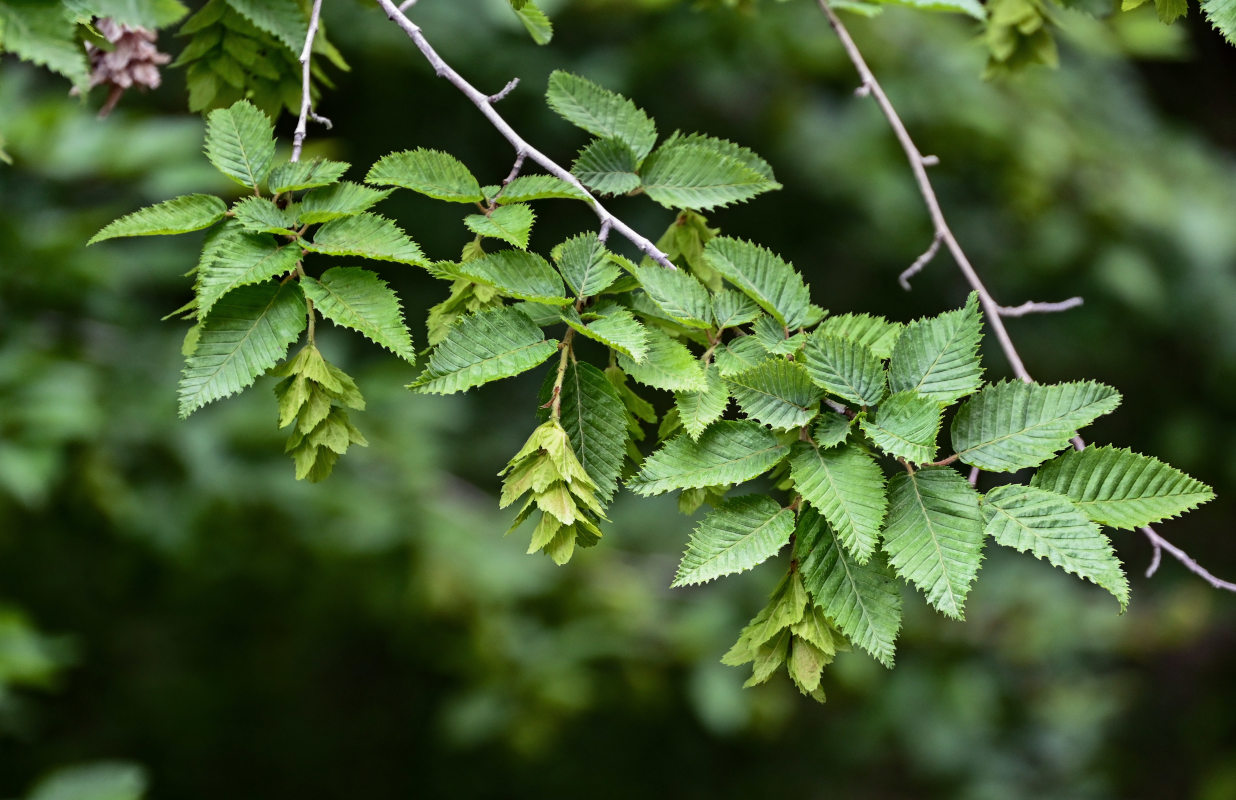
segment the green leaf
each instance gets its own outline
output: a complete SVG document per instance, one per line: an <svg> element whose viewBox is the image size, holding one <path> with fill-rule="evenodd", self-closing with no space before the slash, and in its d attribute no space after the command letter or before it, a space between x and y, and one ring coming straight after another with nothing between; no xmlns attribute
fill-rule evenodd
<svg viewBox="0 0 1236 800"><path fill-rule="evenodd" d="M586 79L557 69L550 75L546 97L551 108L570 123L598 137L615 139L627 144L638 163L650 152L656 140L655 123L629 100Z"/></svg>
<svg viewBox="0 0 1236 800"><path fill-rule="evenodd" d="M712 304L710 293L698 280L681 270L672 270L659 266L635 266L633 272L644 290L657 306L674 320L688 327L709 328L711 323Z"/></svg>
<svg viewBox="0 0 1236 800"><path fill-rule="evenodd" d="M898 575L923 590L929 603L946 615L958 619L964 619L964 601L981 563L984 535L979 506L979 496L960 474L948 467L923 469L913 474L897 473L889 482L889 512L884 534L883 547Z"/></svg>
<svg viewBox="0 0 1236 800"><path fill-rule="evenodd" d="M564 321L578 332L587 337L599 342L638 363L643 361L648 351L648 333L646 328L624 307L611 304L592 314L595 318L585 323L573 308L562 309Z"/></svg>
<svg viewBox="0 0 1236 800"><path fill-rule="evenodd" d="M842 543L832 528L812 509L806 509L801 515L797 537L808 544L807 556L801 560L800 569L805 586L815 603L852 642L865 650L887 667L893 667L895 643L901 624L902 612L901 594L891 571L881 555L876 554L864 564L858 562Z"/></svg>
<svg viewBox="0 0 1236 800"><path fill-rule="evenodd" d="M804 364L812 380L827 391L849 402L864 406L874 406L884 397L886 390L886 377L882 361L870 348L851 340L815 334L809 337L803 354Z"/></svg>
<svg viewBox="0 0 1236 800"><path fill-rule="evenodd" d="M1209 23L1231 44L1236 44L1236 0L1201 0L1201 8Z"/></svg>
<svg viewBox="0 0 1236 800"><path fill-rule="evenodd" d="M1015 381L988 385L960 406L951 426L953 446L961 461L990 472L1010 472L1038 465L1069 445L1069 440L1077 434L1078 429L1116 408L1120 401L1120 394L1110 387L1091 381L1044 385Z"/></svg>
<svg viewBox="0 0 1236 800"><path fill-rule="evenodd" d="M198 267L197 304L198 318L203 321L216 301L237 287L261 283L294 270L301 257L301 249L295 244L279 245L272 237L245 232L238 223L228 222L208 234Z"/></svg>
<svg viewBox="0 0 1236 800"><path fill-rule="evenodd" d="M286 235L295 235L296 221L296 214L294 210L280 208L267 198L250 196L237 201L232 208L234 219L244 228L253 233L268 233Z"/></svg>
<svg viewBox="0 0 1236 800"><path fill-rule="evenodd" d="M1090 446L1081 451L1069 452L1043 465L1032 478L1030 486L1066 495L1090 520L1119 529L1135 529L1176 516L1212 499L1215 495L1210 488L1180 471L1156 459L1119 448Z"/></svg>
<svg viewBox="0 0 1236 800"><path fill-rule="evenodd" d="M10 52L22 60L44 67L69 79L75 86L84 87L88 84L90 71L84 50L75 38L75 27L72 17L60 3L42 2L35 0L8 0L0 3L0 52Z"/></svg>
<svg viewBox="0 0 1236 800"><path fill-rule="evenodd" d="M1176 19L1186 16L1188 9L1188 5L1187 0L1155 0L1155 6L1156 12L1161 22L1165 24L1172 24ZM1229 31L1233 29L1229 26Z"/></svg>
<svg viewBox="0 0 1236 800"><path fill-rule="evenodd" d="M216 109L208 114L205 147L206 156L218 170L241 185L256 191L264 184L270 172L275 150L273 125L267 116L248 100L242 100L227 108Z"/></svg>
<svg viewBox="0 0 1236 800"><path fill-rule="evenodd" d="M140 209L110 223L92 237L87 245L117 237L175 234L190 232L211 226L224 217L227 208L224 202L215 196L202 194L193 194L177 197L167 201Z"/></svg>
<svg viewBox="0 0 1236 800"><path fill-rule="evenodd" d="M635 154L625 142L617 139L603 138L593 140L581 150L572 166L571 172L586 186L599 193L612 195L627 194L640 186L640 177L636 174L637 160Z"/></svg>
<svg viewBox="0 0 1236 800"><path fill-rule="evenodd" d="M796 489L808 503L817 508L836 532L848 552L860 563L866 563L875 551L888 504L885 494L885 479L880 467L870 455L854 445L822 450L807 442L799 442L794 445L790 461L791 473Z"/></svg>
<svg viewBox="0 0 1236 800"><path fill-rule="evenodd" d="M718 329L743 325L751 322L761 315L761 309L751 298L740 292L730 289L723 289L712 296L713 310L713 318Z"/></svg>
<svg viewBox="0 0 1236 800"><path fill-rule="evenodd" d="M785 546L794 530L794 512L781 506L769 497L758 495L748 495L728 499L706 516L692 534L671 586L678 587L704 583L723 576L747 571L773 556Z"/></svg>
<svg viewBox="0 0 1236 800"><path fill-rule="evenodd" d="M908 7L923 11L929 11L966 14L977 20L986 20L986 13L983 5L977 0L878 0L881 4Z"/></svg>
<svg viewBox="0 0 1236 800"><path fill-rule="evenodd" d="M428 263L418 245L410 239L390 220L370 212L363 212L357 215L333 220L322 225L316 232L312 242L302 241L302 245L305 249L324 254L343 256L347 255L424 266Z"/></svg>
<svg viewBox="0 0 1236 800"><path fill-rule="evenodd" d="M812 435L814 440L819 447L827 449L837 446L847 439L853 421L842 414L825 411L820 417L813 429Z"/></svg>
<svg viewBox="0 0 1236 800"><path fill-rule="evenodd" d="M587 200L585 193L575 186L560 178L548 175L521 175L512 180L505 188L493 187L492 193L487 186L485 192L487 197L505 203L525 202L546 199L564 199Z"/></svg>
<svg viewBox="0 0 1236 800"><path fill-rule="evenodd" d="M707 427L720 418L728 407L730 398L728 389L717 368L711 364L704 368L705 389L695 392L679 392L675 394L676 405L682 425L692 439L698 439Z"/></svg>
<svg viewBox="0 0 1236 800"><path fill-rule="evenodd" d="M293 53L299 55L303 47L308 31L308 22L306 14L295 0L227 0L228 5L245 17L258 28L270 34Z"/></svg>
<svg viewBox="0 0 1236 800"><path fill-rule="evenodd" d="M730 141L717 138L698 133L682 134L676 131L665 141L664 146L679 145L691 145L700 146L722 156L733 159L770 181L774 180L773 168L762 158L749 149Z"/></svg>
<svg viewBox="0 0 1236 800"><path fill-rule="evenodd" d="M560 423L570 437L576 455L596 487L597 493L607 504L616 492L625 454L628 436L625 406L617 390L599 369L584 362L570 362L567 367L560 396ZM542 393L541 403L548 404L556 370L551 370ZM541 416L548 418L547 404Z"/></svg>
<svg viewBox="0 0 1236 800"><path fill-rule="evenodd" d="M904 327L901 323L890 322L882 317L877 317L865 314L854 314L850 313L829 317L823 320L816 330L816 335L834 337L848 340L867 347L877 356L882 359L889 358Z"/></svg>
<svg viewBox="0 0 1236 800"><path fill-rule="evenodd" d="M780 184L762 175L735 158L725 155L704 144L666 144L648 156L640 168L640 177L644 190L652 200L670 209L706 210L744 201L764 192L781 188Z"/></svg>
<svg viewBox="0 0 1236 800"><path fill-rule="evenodd" d="M479 235L502 240L522 250L526 250L535 216L531 208L524 204L502 205L485 214L468 215L464 221L469 230Z"/></svg>
<svg viewBox="0 0 1236 800"><path fill-rule="evenodd" d="M516 308L500 307L463 317L452 326L446 338L434 348L425 371L410 387L422 393L446 394L458 392L496 380L520 374L540 364L556 351L558 341L545 339L541 329Z"/></svg>
<svg viewBox="0 0 1236 800"><path fill-rule="evenodd" d="M274 166L267 179L268 190L273 194L277 194L325 186L335 183L350 166L350 163L320 159L305 161L291 162Z"/></svg>
<svg viewBox="0 0 1236 800"><path fill-rule="evenodd" d="M673 392L686 392L699 391L705 388L702 365L683 344L662 331L652 328L646 328L648 345L647 353L644 359L638 363L626 356L619 354L619 364L630 377L645 385Z"/></svg>
<svg viewBox="0 0 1236 800"><path fill-rule="evenodd" d="M645 496L665 493L672 490L738 484L756 477L769 469L782 459L788 450L769 429L751 421L719 421L710 426L696 441L684 434L670 440L646 458L638 474L627 481L628 489Z"/></svg>
<svg viewBox="0 0 1236 800"><path fill-rule="evenodd" d="M457 272L471 281L494 287L505 294L526 300L554 305L566 305L570 303L559 275L543 258L536 254L517 250L503 250L464 262L456 267Z"/></svg>
<svg viewBox="0 0 1236 800"><path fill-rule="evenodd" d="M730 377L758 365L767 359L767 351L754 336L742 336L732 340L727 344L720 347L715 351L714 357L718 370L723 377Z"/></svg>
<svg viewBox="0 0 1236 800"><path fill-rule="evenodd" d="M753 334L769 354L784 356L797 353L805 344L805 335L801 332L788 336L785 328L773 318L765 314L761 314L755 321L752 327Z"/></svg>
<svg viewBox="0 0 1236 800"><path fill-rule="evenodd" d="M353 182L341 181L326 187L316 189L305 194L298 208L297 216L302 224L317 224L344 217L353 216L365 211L391 194L393 190L376 190Z"/></svg>
<svg viewBox="0 0 1236 800"><path fill-rule="evenodd" d="M814 323L810 293L801 276L792 266L770 251L752 243L727 237L717 237L708 242L704 251L704 258L709 265L751 298L785 327L793 329Z"/></svg>
<svg viewBox="0 0 1236 800"><path fill-rule="evenodd" d="M196 349L187 359L179 387L180 416L185 417L211 401L234 394L251 385L257 377L274 366L285 357L289 346L300 336L307 323L306 306L298 288L291 284L264 283L256 286L245 286L231 292L215 304L204 320Z"/></svg>
<svg viewBox="0 0 1236 800"><path fill-rule="evenodd" d="M119 23L134 27L143 27L153 29L167 27L177 22L188 13L188 8L176 0L69 0L68 5L80 13L101 17L108 17Z"/></svg>
<svg viewBox="0 0 1236 800"><path fill-rule="evenodd" d="M981 508L985 522L985 532L1000 544L1047 560L1054 565L1105 588L1117 598L1123 611L1129 601L1129 584L1109 539L1067 497L1053 492L1015 484L997 487L985 496Z"/></svg>
<svg viewBox="0 0 1236 800"><path fill-rule="evenodd" d="M818 414L821 392L811 381L805 368L800 364L780 358L771 358L751 368L726 379L737 403L747 416L779 430L789 430L805 425Z"/></svg>
<svg viewBox="0 0 1236 800"><path fill-rule="evenodd" d="M553 34L552 24L548 18L533 0L522 0L519 4L511 4L516 14L536 44L541 45L547 44L551 41Z"/></svg>
<svg viewBox="0 0 1236 800"><path fill-rule="evenodd" d="M609 286L621 273L621 269L608 258L609 252L595 233L584 233L564 241L553 249L551 255L570 289L580 298L596 295Z"/></svg>
<svg viewBox="0 0 1236 800"><path fill-rule="evenodd" d="M935 460L937 449L936 439L942 423L942 405L936 401L913 392L900 392L889 396L881 402L872 418L859 420L860 427L882 451L917 464L924 464Z"/></svg>
<svg viewBox="0 0 1236 800"><path fill-rule="evenodd" d="M341 326L352 329L411 363L416 362L410 334L403 320L403 313L399 299L386 283L370 270L354 267L337 267L328 270L316 281L306 275L300 282L305 294L324 317Z"/></svg>
<svg viewBox="0 0 1236 800"><path fill-rule="evenodd" d="M407 188L435 199L453 202L470 203L480 202L484 199L479 183L466 166L453 156L437 151L420 148L413 150L397 152L383 157L373 165L365 179L369 184Z"/></svg>
<svg viewBox="0 0 1236 800"><path fill-rule="evenodd" d="M890 388L892 392L914 391L944 403L951 403L975 391L982 383L982 368L978 354L981 337L981 321L977 293L971 293L965 306L961 309L944 313L936 317L916 321L906 325L892 352L889 369Z"/></svg>

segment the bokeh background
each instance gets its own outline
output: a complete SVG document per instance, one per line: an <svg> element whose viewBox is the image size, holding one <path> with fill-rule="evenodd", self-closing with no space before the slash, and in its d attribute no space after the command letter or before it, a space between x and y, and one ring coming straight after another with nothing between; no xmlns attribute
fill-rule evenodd
<svg viewBox="0 0 1236 800"><path fill-rule="evenodd" d="M536 373L448 399L406 392L412 370L326 327L318 341L358 379L371 407L356 420L373 445L349 453L324 485L297 484L283 452L269 384L178 421L174 398L184 324L159 319L186 301L198 236L83 245L110 218L179 193L227 189L200 154L202 120L184 113L183 75L171 70L159 92L126 98L106 122L66 93L65 83L9 59L0 61L0 132L15 163L0 171L0 796L69 800L247 797L585 797L1110 798L1236 798L1236 596L1215 591L1170 560L1148 580L1149 545L1134 533L1113 536L1135 590L1126 615L1109 595L1043 563L991 545L963 625L910 601L893 672L854 652L827 669L825 706L801 698L786 680L742 691L743 672L717 662L780 575L775 565L698 589L667 589L692 524L667 500L618 499L605 541L562 568L526 555L495 503L496 474L535 424ZM982 46L970 21L897 9L849 24L923 150L941 158L932 174L956 233L1002 303L1085 296L1081 310L1008 322L1032 373L1042 381L1095 378L1123 390L1126 402L1088 436L1158 455L1217 488L1217 501L1159 530L1222 576L1236 578L1236 391L1236 52L1197 17L1166 29L1146 8L1104 21L1060 11L1061 67L984 83ZM895 278L930 242L930 225L900 152L813 2L765 3L752 12L669 0L544 0L558 27L551 47L532 46L500 0L421 0L414 16L445 57L483 89L523 80L499 108L538 147L568 163L585 138L544 107L547 73L565 67L629 95L656 117L661 132L701 130L749 145L771 161L785 189L712 216L727 233L757 239L795 261L823 306L908 319L959 305L967 290L945 255L902 292ZM510 170L510 149L368 3L327 2L328 31L353 66L319 104L335 129L312 128L309 152L351 161L354 180L382 153L421 145L450 150L490 183ZM403 193L383 205L434 258L451 258L468 237L454 209ZM542 202L533 244L544 248L594 223L584 208ZM397 264L382 272L402 293L412 321L445 296L445 286ZM641 198L622 199L612 205L639 229L655 236L671 216ZM1008 373L996 346L987 344L990 374Z"/></svg>

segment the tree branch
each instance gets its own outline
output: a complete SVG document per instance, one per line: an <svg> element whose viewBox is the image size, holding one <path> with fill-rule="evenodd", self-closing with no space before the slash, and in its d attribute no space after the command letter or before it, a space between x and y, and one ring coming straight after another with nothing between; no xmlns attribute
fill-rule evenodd
<svg viewBox="0 0 1236 800"><path fill-rule="evenodd" d="M844 25L826 0L817 0L817 4L825 15L862 80L857 95L873 97L897 138L906 156L931 218L935 233L933 244L900 278L902 285L907 287L908 278L922 269L933 256L941 242L945 244L968 283L979 295L987 320L1016 376L1026 382L1033 382L1003 323L1003 316L1020 316L1028 313L1065 310L1083 304L1080 297L1056 303L1028 303L1015 307L1001 307L995 301L965 254L946 221L925 167L939 163L935 156L923 156ZM1166 551L1189 570L1202 578L1214 588L1236 592L1236 584L1219 579L1149 526L1140 529L1155 549L1147 576L1152 576L1160 564L1162 551ZM1085 443L1079 435L1072 440L1077 450L1084 449ZM977 471L972 471L970 478L972 485L977 480Z"/></svg>
<svg viewBox="0 0 1236 800"><path fill-rule="evenodd" d="M302 95L300 112L293 138L293 146L290 161L295 163L299 160L307 133L307 121L311 118L316 122L323 124L329 129L331 125L329 120L314 113L311 109L311 58L313 45L320 23L322 0L314 0L305 41L299 60L302 66Z"/></svg>
<svg viewBox="0 0 1236 800"><path fill-rule="evenodd" d="M480 92L443 60L426 39L420 28L410 20L392 0L377 0L389 18L401 28L431 65L438 76L443 77L467 97L516 151L537 163L552 175L570 184L583 193L601 223L603 230L612 230L623 236L642 252L665 268L676 269L668 257L650 240L637 232L602 206L595 196L571 173L531 145L514 130L495 109L491 96Z"/></svg>

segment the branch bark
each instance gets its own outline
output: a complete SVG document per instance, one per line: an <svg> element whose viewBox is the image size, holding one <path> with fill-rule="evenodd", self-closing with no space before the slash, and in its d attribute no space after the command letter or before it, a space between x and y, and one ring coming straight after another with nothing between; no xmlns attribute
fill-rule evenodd
<svg viewBox="0 0 1236 800"><path fill-rule="evenodd" d="M908 278L922 269L935 253L941 243L946 246L969 285L978 293L988 324L995 335L1015 375L1025 382L1033 382L1003 323L1004 316L1020 316L1026 313L1063 310L1082 304L1079 297L1056 303L1027 303L1017 307L1001 307L994 299L967 257L946 221L926 168L939 162L934 156L924 156L913 141L900 117L841 20L826 0L817 0L818 5L836 34L862 82L857 94L874 98L904 151L930 216L936 234L932 245L900 278L902 285L907 286ZM1152 576L1160 565L1162 551L1167 552L1189 570L1217 589L1236 592L1236 583L1219 579L1150 527L1140 528L1155 550L1146 576ZM1078 451L1086 446L1080 436L1072 440ZM973 485L977 479L977 473L972 471L969 482Z"/></svg>
<svg viewBox="0 0 1236 800"><path fill-rule="evenodd" d="M300 111L296 128L293 137L293 147L289 161L294 162L299 161L307 131L307 123L310 118L324 125L329 129L331 125L330 121L314 113L311 109L311 59L313 46L320 23L322 0L314 0L305 41L299 58L302 68L302 95Z"/></svg>
<svg viewBox="0 0 1236 800"><path fill-rule="evenodd" d="M420 27L413 23L392 0L377 0L389 18L401 28L434 69L435 73L449 82L468 98L515 150L517 155L531 159L552 175L570 184L583 193L601 224L603 230L613 230L624 237L643 253L664 267L672 270L676 269L668 257L655 244L608 211L590 191L569 171L529 144L494 108L495 101L505 95L506 89L493 96L480 92L449 65L434 49L424 35Z"/></svg>

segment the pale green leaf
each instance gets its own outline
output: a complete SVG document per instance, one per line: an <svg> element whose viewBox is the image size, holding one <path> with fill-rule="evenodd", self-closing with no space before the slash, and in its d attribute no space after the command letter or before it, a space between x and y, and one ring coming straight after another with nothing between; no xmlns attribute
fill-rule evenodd
<svg viewBox="0 0 1236 800"><path fill-rule="evenodd" d="M518 310L510 307L501 307L463 317L451 327L446 338L432 350L426 371L410 386L418 392L445 394L458 392L496 380L520 374L542 363L557 350L557 340L545 340L542 330Z"/></svg>
<svg viewBox="0 0 1236 800"><path fill-rule="evenodd" d="M553 35L553 26L549 19L533 0L525 0L517 7L513 6L516 14L536 44L541 45L549 44Z"/></svg>
<svg viewBox="0 0 1236 800"><path fill-rule="evenodd" d="M985 496L981 508L985 521L985 532L999 544L1046 559L1054 565L1107 589L1118 599L1122 610L1127 606L1129 595L1128 581L1109 539L1066 496L1035 488L1014 484L997 487Z"/></svg>
<svg viewBox="0 0 1236 800"><path fill-rule="evenodd" d="M294 230L297 226L295 209L289 208L281 208L265 197L248 196L234 203L232 210L233 217L243 228L252 233L268 233L286 235L294 235Z"/></svg>
<svg viewBox="0 0 1236 800"><path fill-rule="evenodd" d="M497 187L485 187L485 195L502 203L525 202L546 199L565 199L586 200L587 197L583 191L574 185L557 177L546 175L521 175L512 180L505 188Z"/></svg>
<svg viewBox="0 0 1236 800"><path fill-rule="evenodd" d="M227 0L228 5L244 16L258 28L270 34L293 53L299 55L304 45L308 30L308 19L297 0Z"/></svg>
<svg viewBox="0 0 1236 800"><path fill-rule="evenodd" d="M294 244L279 245L271 236L247 233L237 225L231 224L212 231L206 241L198 268L197 311L199 320L204 320L214 304L232 290L244 286L261 283L294 270L303 252Z"/></svg>
<svg viewBox="0 0 1236 800"><path fill-rule="evenodd" d="M756 302L743 293L726 288L712 295L713 311L713 318L718 329L743 325L751 322L761 315L762 311Z"/></svg>
<svg viewBox="0 0 1236 800"><path fill-rule="evenodd" d="M809 337L803 356L804 364L813 381L827 391L849 402L864 406L872 406L880 402L886 391L886 377L882 361L870 348L851 340L816 334Z"/></svg>
<svg viewBox="0 0 1236 800"><path fill-rule="evenodd" d="M718 348L714 354L714 360L721 375L728 378L760 364L767 359L767 353L765 349L754 336L741 336Z"/></svg>
<svg viewBox="0 0 1236 800"><path fill-rule="evenodd" d="M329 255L347 255L424 266L428 263L418 245L410 239L390 220L370 212L363 212L356 215L333 220L322 225L315 233L312 242L302 241L302 245L308 250Z"/></svg>
<svg viewBox="0 0 1236 800"><path fill-rule="evenodd" d="M242 100L227 108L215 109L208 114L205 147L206 156L218 170L241 185L256 191L264 184L270 172L275 150L273 125L267 116L248 100Z"/></svg>
<svg viewBox="0 0 1236 800"><path fill-rule="evenodd" d="M302 224L316 224L361 213L390 195L393 190L377 190L348 181L343 181L305 193L299 205L297 216Z"/></svg>
<svg viewBox="0 0 1236 800"><path fill-rule="evenodd" d="M789 430L805 425L818 414L821 392L811 381L804 367L800 364L780 358L773 358L725 379L735 400L746 415L778 430Z"/></svg>
<svg viewBox="0 0 1236 800"><path fill-rule="evenodd" d="M474 282L494 287L504 294L526 300L553 305L565 305L569 304L562 281L557 272L540 255L519 250L503 250L464 262L455 268L459 274Z"/></svg>
<svg viewBox="0 0 1236 800"><path fill-rule="evenodd" d="M205 318L196 347L187 360L179 385L180 416L185 417L211 401L234 394L251 385L257 377L274 366L285 357L289 346L298 338L307 325L306 305L299 289L293 284L264 283L235 289L217 302Z"/></svg>
<svg viewBox="0 0 1236 800"><path fill-rule="evenodd" d="M889 358L904 327L901 323L891 322L883 318L864 314L849 313L825 318L816 329L817 335L835 337L852 341L870 348L873 353L883 360Z"/></svg>
<svg viewBox="0 0 1236 800"><path fill-rule="evenodd" d="M188 8L177 0L67 0L68 7L86 16L108 17L116 22L133 27L142 27L155 29L167 27L177 22L188 13Z"/></svg>
<svg viewBox="0 0 1236 800"><path fill-rule="evenodd" d="M963 620L965 599L981 563L984 534L977 493L960 474L948 467L923 469L913 474L899 472L889 481L889 513L883 536L883 547L898 575L923 590L929 603L947 616Z"/></svg>
<svg viewBox="0 0 1236 800"><path fill-rule="evenodd" d="M702 390L705 386L702 365L685 345L663 332L654 328L646 328L648 346L645 358L638 363L626 355L619 355L619 364L630 377L645 385L673 392L689 392Z"/></svg>
<svg viewBox="0 0 1236 800"><path fill-rule="evenodd" d="M752 326L753 334L769 354L784 356L794 354L805 345L805 333L799 332L787 336L787 331L779 322L772 317L762 313L754 322Z"/></svg>
<svg viewBox="0 0 1236 800"><path fill-rule="evenodd" d="M639 172L644 191L652 200L670 209L706 210L744 201L764 192L781 188L780 184L752 169L737 159L720 153L705 144L697 143L664 144L645 159Z"/></svg>
<svg viewBox="0 0 1236 800"><path fill-rule="evenodd" d="M360 333L374 342L411 363L415 363L415 353L409 332L403 320L403 313L399 299L386 283L370 270L354 267L337 267L327 270L318 281L308 277L302 278L300 282L305 294L314 304L315 309L332 322Z"/></svg>
<svg viewBox="0 0 1236 800"><path fill-rule="evenodd" d="M1015 381L988 385L960 406L951 426L953 446L961 461L990 472L1010 472L1038 465L1069 445L1069 440L1077 434L1078 429L1116 408L1120 401L1120 394L1110 387L1090 381L1043 385Z"/></svg>
<svg viewBox="0 0 1236 800"><path fill-rule="evenodd" d="M69 79L75 86L84 87L88 84L89 68L85 52L75 37L75 27L70 13L59 3L36 0L9 0L0 3L0 52L9 52L23 60L48 69Z"/></svg>
<svg viewBox="0 0 1236 800"><path fill-rule="evenodd" d="M584 233L564 241L553 249L551 254L559 270L572 292L581 298L596 295L613 283L621 273L621 269L608 258L609 252L595 233Z"/></svg>
<svg viewBox="0 0 1236 800"><path fill-rule="evenodd" d="M483 201L483 196L479 183L466 166L453 156L437 151L420 148L413 150L397 152L385 156L375 163L364 180L371 184L407 188L435 199L453 202L472 203Z"/></svg>
<svg viewBox="0 0 1236 800"><path fill-rule="evenodd" d="M664 146L677 145L695 145L700 146L720 155L736 160L748 168L771 181L775 179L772 168L765 160L748 148L740 146L733 142L698 133L682 134L677 131L665 140Z"/></svg>
<svg viewBox="0 0 1236 800"><path fill-rule="evenodd" d="M796 489L808 503L817 508L836 532L848 552L860 563L866 563L875 551L887 508L884 474L870 455L853 445L822 450L808 442L799 442L794 445L790 461L791 473Z"/></svg>
<svg viewBox="0 0 1236 800"><path fill-rule="evenodd" d="M964 307L935 317L916 321L905 326L893 349L889 367L890 388L892 392L914 391L944 403L951 403L975 391L982 383L982 368L978 353L981 336L981 317L976 293L971 293Z"/></svg>
<svg viewBox="0 0 1236 800"><path fill-rule="evenodd" d="M1209 23L1231 44L1236 45L1236 0L1201 0L1201 8Z"/></svg>
<svg viewBox="0 0 1236 800"><path fill-rule="evenodd" d="M942 423L942 405L936 401L913 392L899 392L885 398L877 408L874 415L859 422L862 429L880 449L887 453L917 464L927 463L935 460L937 449L937 436Z"/></svg>
<svg viewBox="0 0 1236 800"><path fill-rule="evenodd" d="M688 327L709 328L711 323L712 305L710 293L698 280L681 270L670 270L660 266L634 266L633 272L644 290L653 301L668 317Z"/></svg>
<svg viewBox="0 0 1236 800"><path fill-rule="evenodd" d="M655 123L629 100L586 79L557 69L550 75L546 97L551 108L569 122L597 137L615 139L625 143L633 153L637 162L643 159L651 150L656 140Z"/></svg>
<svg viewBox="0 0 1236 800"><path fill-rule="evenodd" d="M350 166L349 163L322 159L292 162L277 165L271 171L267 179L268 190L273 194L277 194L326 186L337 182Z"/></svg>
<svg viewBox="0 0 1236 800"><path fill-rule="evenodd" d="M695 392L679 392L675 394L676 405L682 425L692 439L697 439L709 425L721 418L729 404L729 391L717 368L713 365L707 365L704 372L705 389Z"/></svg>
<svg viewBox="0 0 1236 800"><path fill-rule="evenodd" d="M835 447L846 440L850 431L852 420L840 413L830 413L826 410L822 414L813 428L812 437L818 446L825 449Z"/></svg>
<svg viewBox="0 0 1236 800"><path fill-rule="evenodd" d="M1155 0L1155 7L1157 15L1163 24L1171 24L1176 20L1186 15L1188 11L1188 4L1187 0ZM1229 31L1234 30L1229 26ZM1234 40L1229 36L1229 41Z"/></svg>
<svg viewBox="0 0 1236 800"><path fill-rule="evenodd" d="M832 529L813 508L802 512L797 534L807 555L800 560L800 570L805 585L814 602L853 643L865 650L887 667L892 667L896 639L901 625L902 611L901 594L891 571L879 553L864 564L858 562Z"/></svg>
<svg viewBox="0 0 1236 800"><path fill-rule="evenodd" d="M882 4L908 7L923 11L928 11L964 14L978 20L986 20L986 13L983 4L977 0L877 0Z"/></svg>
<svg viewBox="0 0 1236 800"><path fill-rule="evenodd" d="M784 326L793 329L814 323L809 290L801 276L792 266L770 251L752 243L727 237L717 237L708 242L704 251L704 258L709 265L746 294Z"/></svg>
<svg viewBox="0 0 1236 800"><path fill-rule="evenodd" d="M1122 448L1093 446L1081 451L1069 452L1043 465L1032 478L1030 486L1066 495L1090 520L1119 529L1134 529L1174 517L1212 499L1215 495L1210 488L1182 472L1158 460Z"/></svg>
<svg viewBox="0 0 1236 800"><path fill-rule="evenodd" d="M145 207L113 221L93 236L86 244L91 244L113 238L133 236L176 234L194 231L211 226L224 217L227 208L224 202L215 196L202 194L183 195L152 206Z"/></svg>
<svg viewBox="0 0 1236 800"><path fill-rule="evenodd" d="M523 203L499 206L486 214L475 214L465 217L464 224L473 232L479 235L502 240L522 250L526 250L535 216L531 208Z"/></svg>
<svg viewBox="0 0 1236 800"><path fill-rule="evenodd" d="M560 396L560 423L569 436L577 458L596 487L597 494L606 502L611 500L617 489L629 437L624 404L617 390L598 368L583 362L570 362L567 366ZM556 370L551 368L541 392L542 418L547 419L549 414L548 404Z"/></svg>
<svg viewBox="0 0 1236 800"><path fill-rule="evenodd" d="M648 351L648 331L632 314L629 309L615 304L609 304L589 313L590 321L585 322L573 308L562 309L563 320L580 334L599 342L638 363L643 361Z"/></svg>
<svg viewBox="0 0 1236 800"><path fill-rule="evenodd" d="M645 496L665 493L672 490L738 484L759 476L780 461L788 450L769 429L751 421L718 421L712 425L695 441L685 434L670 440L646 458L638 474L627 481L628 489Z"/></svg>
<svg viewBox="0 0 1236 800"><path fill-rule="evenodd" d="M781 506L769 497L758 495L747 495L727 499L703 519L692 534L671 586L677 587L704 583L722 576L747 571L773 556L785 546L794 530L794 512Z"/></svg>
<svg viewBox="0 0 1236 800"><path fill-rule="evenodd" d="M599 193L615 195L629 193L640 186L640 179L635 170L637 161L635 154L626 143L617 139L602 138L594 140L583 148L572 165L571 172L586 186Z"/></svg>

